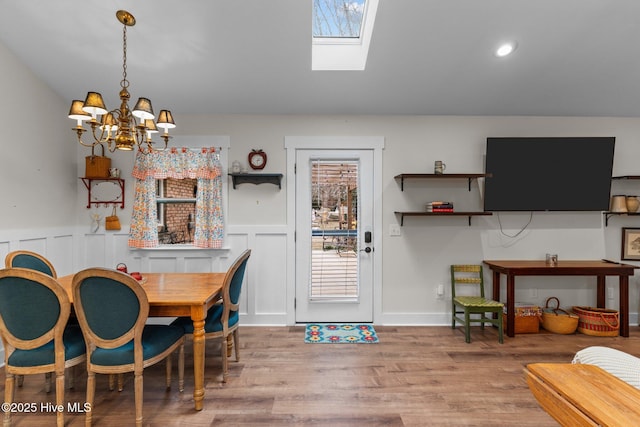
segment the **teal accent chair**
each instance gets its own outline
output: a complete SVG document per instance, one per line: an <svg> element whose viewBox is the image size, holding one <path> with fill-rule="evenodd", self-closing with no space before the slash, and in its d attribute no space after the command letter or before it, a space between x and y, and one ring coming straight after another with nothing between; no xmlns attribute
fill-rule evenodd
<svg viewBox="0 0 640 427"><path fill-rule="evenodd" d="M171 325L145 325L149 311L149 303L143 287L129 275L115 270L100 268L89 268L75 274L72 284L74 304L79 323L85 338L87 349L87 389L86 402L93 410L86 413L86 426L90 426L95 408L94 404L95 388L95 374L117 374L134 372L134 383L136 426L142 426L143 418L143 369L165 359L167 363L167 389L171 384L171 354L178 349L179 355L179 390L183 392L184 378L184 333L182 329Z"/></svg>
<svg viewBox="0 0 640 427"><path fill-rule="evenodd" d="M484 282L483 277L483 270L481 265L451 265L452 316L452 328L455 329L457 321L464 325L465 335L465 341L470 344L470 327L472 323L480 323L482 330L485 323L490 323L498 328L499 342L503 344L503 314L504 304L500 302L485 298ZM464 314L464 318L459 316Z"/></svg>
<svg viewBox="0 0 640 427"><path fill-rule="evenodd" d="M14 401L15 387L14 376L55 372L56 382L56 405L67 405L64 398L65 388L65 368L74 366L86 360L86 347L80 327L66 327L71 309L71 304L66 291L53 277L37 271L20 268L0 269L0 332L5 351L5 403L10 404ZM64 410L56 413L58 426L64 426ZM11 424L11 411L6 411L4 421L5 427Z"/></svg>
<svg viewBox="0 0 640 427"><path fill-rule="evenodd" d="M5 267L10 268L14 267L23 268L39 271L52 277L57 279L57 274L51 262L41 255L34 252L23 250L9 252L5 258Z"/></svg>
<svg viewBox="0 0 640 427"><path fill-rule="evenodd" d="M23 250L9 252L5 258L5 268L24 268L32 270L39 271L52 277L57 279L57 274L55 269L51 262L43 256L35 252ZM51 373L47 373L45 379L45 389L46 393L49 393L51 389ZM20 388L23 384L23 376L17 376L17 383ZM70 378L71 387L73 387L74 376L72 371Z"/></svg>
<svg viewBox="0 0 640 427"><path fill-rule="evenodd" d="M239 317L239 300L247 263L252 251L248 249L240 255L226 273L222 288L220 300L208 311L205 321L205 339L222 339L221 348L223 382L227 382L228 372L228 359L231 350L227 345L232 334L234 351L236 361L239 361L239 339L238 335ZM179 317L171 324L181 327L186 335L192 339L194 330L192 318L186 317Z"/></svg>

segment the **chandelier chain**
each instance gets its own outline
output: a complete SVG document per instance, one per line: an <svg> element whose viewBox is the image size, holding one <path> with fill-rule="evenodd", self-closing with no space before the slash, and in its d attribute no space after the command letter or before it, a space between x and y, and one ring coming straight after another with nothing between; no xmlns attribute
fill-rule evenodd
<svg viewBox="0 0 640 427"><path fill-rule="evenodd" d="M127 79L127 62L126 64L127 58L127 27L125 24L123 27L123 79L121 82L121 87L126 89L129 85L129 83Z"/></svg>

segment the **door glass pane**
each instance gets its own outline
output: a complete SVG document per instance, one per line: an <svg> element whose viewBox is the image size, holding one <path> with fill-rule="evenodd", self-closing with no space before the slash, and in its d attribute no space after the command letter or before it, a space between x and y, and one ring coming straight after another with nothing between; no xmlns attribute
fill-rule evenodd
<svg viewBox="0 0 640 427"><path fill-rule="evenodd" d="M333 161L313 160L311 171L311 196L311 228L312 232L311 245L311 274L309 298L313 300L357 300L359 296L358 265L359 261L358 252L358 161Z"/></svg>

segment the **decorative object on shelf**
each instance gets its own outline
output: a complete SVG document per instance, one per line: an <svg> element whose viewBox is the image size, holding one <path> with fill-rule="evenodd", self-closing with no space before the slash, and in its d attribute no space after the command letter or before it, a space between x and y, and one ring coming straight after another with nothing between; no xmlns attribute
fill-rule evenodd
<svg viewBox="0 0 640 427"><path fill-rule="evenodd" d="M626 195L626 207L628 212L637 212L639 207L640 207L640 201L637 196L628 195L627 197Z"/></svg>
<svg viewBox="0 0 640 427"><path fill-rule="evenodd" d="M106 217L105 220L105 230L108 230L117 231L121 230L121 226L120 221L116 213L116 207L114 204L113 209L113 210L111 215Z"/></svg>
<svg viewBox="0 0 640 427"><path fill-rule="evenodd" d="M231 172L234 173L240 173L242 168L241 167L241 163L237 160L236 160L232 162Z"/></svg>
<svg viewBox="0 0 640 427"><path fill-rule="evenodd" d="M119 178L120 176L120 170L117 168L109 168L109 177L114 178Z"/></svg>
<svg viewBox="0 0 640 427"><path fill-rule="evenodd" d="M547 253L546 256L545 261L547 265L552 266L557 266L558 262L558 255L556 254Z"/></svg>
<svg viewBox="0 0 640 427"><path fill-rule="evenodd" d="M628 228L624 227L626 228L622 228L622 243L621 260L640 260L640 228Z"/></svg>
<svg viewBox="0 0 640 427"><path fill-rule="evenodd" d="M95 146L90 147L92 151L91 156L86 156L85 169L85 177L92 178L105 178L109 177L109 172L111 164L111 159L105 156L104 147L103 145L99 145L102 149L102 155L100 156L95 155Z"/></svg>
<svg viewBox="0 0 640 427"><path fill-rule="evenodd" d="M617 213L621 213L628 212L626 204L626 196L624 195L614 195L611 199L611 211Z"/></svg>
<svg viewBox="0 0 640 427"><path fill-rule="evenodd" d="M253 149L248 155L248 160L250 167L254 170L262 170L266 166L267 160L267 154L263 150L259 149Z"/></svg>
<svg viewBox="0 0 640 427"><path fill-rule="evenodd" d="M77 134L78 141L82 146L93 147L99 145L107 144L109 151L121 150L132 151L136 146L141 149L146 145L148 149L152 150L152 143L151 134L158 132L157 128L162 128L165 132L161 135L167 148L169 137L168 130L176 127L170 110L161 110L157 120L152 108L151 101L147 98L139 98L132 111L128 104L130 97L128 90L129 84L127 77L127 27L135 25L136 21L134 16L125 10L119 10L115 13L117 18L123 25L123 77L120 83L121 89L119 93L121 104L119 108L108 111L99 92L88 92L84 102L80 100L73 100L71 106L68 117L76 121L77 125L73 129ZM88 143L82 142L82 134L86 131L82 125L82 121L88 121L91 128L93 141ZM139 122L135 123L138 117ZM100 121L97 116L101 116Z"/></svg>
<svg viewBox="0 0 640 427"><path fill-rule="evenodd" d="M446 169L446 165L443 161L439 160L436 160L434 164L434 174L443 174L445 169Z"/></svg>

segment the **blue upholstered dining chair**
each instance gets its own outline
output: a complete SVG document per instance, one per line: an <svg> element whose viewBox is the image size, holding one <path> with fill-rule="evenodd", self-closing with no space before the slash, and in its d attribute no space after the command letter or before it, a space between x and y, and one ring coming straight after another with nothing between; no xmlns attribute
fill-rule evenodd
<svg viewBox="0 0 640 427"><path fill-rule="evenodd" d="M86 412L86 425L90 427L95 409L94 403L95 387L95 374L116 374L134 371L134 382L136 426L142 426L143 414L143 369L166 359L167 363L167 389L171 383L171 356L174 351L179 350L179 389L183 392L184 376L184 333L182 329L171 325L145 325L149 311L149 303L143 287L132 277L119 271L101 268L89 268L77 273L72 280L73 298L77 316L87 344L87 392L86 403L91 405L92 411Z"/></svg>
<svg viewBox="0 0 640 427"><path fill-rule="evenodd" d="M39 271L52 277L57 279L57 274L55 269L51 262L43 256L35 252L24 250L16 250L16 251L9 252L5 258L5 268L11 268L16 267L29 269ZM47 373L45 380L45 391L49 394L51 385L51 373ZM17 378L17 383L20 388L23 384L23 376L19 375ZM71 384L73 384L74 374L70 374Z"/></svg>
<svg viewBox="0 0 640 427"><path fill-rule="evenodd" d="M5 403L14 402L14 376L55 372L56 378L56 405L66 405L64 397L65 384L64 379L65 368L79 364L85 360L86 348L82 333L79 327L67 327L71 306L67 293L54 278L38 271L20 268L0 269L0 332L5 351ZM57 426L64 426L64 411L57 411ZM5 425L11 425L11 411L5 411Z"/></svg>
<svg viewBox="0 0 640 427"><path fill-rule="evenodd" d="M16 267L29 269L39 271L48 275L54 278L57 278L57 274L51 262L41 255L34 252L23 250L9 252L5 258L5 267L8 268Z"/></svg>
<svg viewBox="0 0 640 427"><path fill-rule="evenodd" d="M238 335L239 317L239 299L247 263L248 259L251 254L251 250L249 249L243 252L234 262L226 273L222 288L221 298L214 306L209 309L205 322L205 339L222 339L221 350L223 382L227 382L228 372L228 355L226 342L231 333L233 337L233 344L236 361L239 361L239 339ZM192 320L188 317L179 317L171 324L182 327L185 333L192 338L194 330Z"/></svg>

